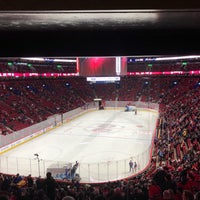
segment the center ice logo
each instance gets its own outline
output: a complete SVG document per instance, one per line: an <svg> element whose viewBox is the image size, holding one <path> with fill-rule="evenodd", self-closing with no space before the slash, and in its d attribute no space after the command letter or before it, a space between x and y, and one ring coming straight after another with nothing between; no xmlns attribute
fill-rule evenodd
<svg viewBox="0 0 200 200"><path fill-rule="evenodd" d="M88 127L87 129L92 132L94 133L105 132L109 132L113 131L111 132L118 130L119 130L123 127L113 124L104 124L102 125L97 125L92 127Z"/></svg>

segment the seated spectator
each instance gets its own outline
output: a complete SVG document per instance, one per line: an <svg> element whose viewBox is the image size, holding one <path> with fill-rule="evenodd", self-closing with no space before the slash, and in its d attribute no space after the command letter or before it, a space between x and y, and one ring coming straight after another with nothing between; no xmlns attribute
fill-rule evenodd
<svg viewBox="0 0 200 200"><path fill-rule="evenodd" d="M70 196L66 196L61 199L63 200L75 200L74 197Z"/></svg>
<svg viewBox="0 0 200 200"><path fill-rule="evenodd" d="M194 195L192 194L193 193L187 190L185 190L184 189L183 194L182 196L183 200L194 200Z"/></svg>
<svg viewBox="0 0 200 200"><path fill-rule="evenodd" d="M169 190L164 190L163 195L163 200L175 200L174 193L172 189L167 189Z"/></svg>
<svg viewBox="0 0 200 200"><path fill-rule="evenodd" d="M151 183L149 186L148 194L149 196L149 200L162 200L162 191L161 189L153 179Z"/></svg>

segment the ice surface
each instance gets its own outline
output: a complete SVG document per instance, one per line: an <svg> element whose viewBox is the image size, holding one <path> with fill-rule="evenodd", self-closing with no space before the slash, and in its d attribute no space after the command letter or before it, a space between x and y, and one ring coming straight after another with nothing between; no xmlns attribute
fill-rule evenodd
<svg viewBox="0 0 200 200"><path fill-rule="evenodd" d="M30 172L34 176L45 176L47 168L52 165L62 166L66 163L75 163L77 160L80 164L77 171L80 175L83 182L98 182L108 180L112 180L124 177L130 176L128 164L130 159L137 161L140 167L136 170L140 170L144 168L148 162L149 158L149 151L151 147L152 137L155 131L157 117L159 113L150 111L139 110L136 116L134 112L125 112L122 110L96 110L88 113L50 131L45 134L26 143L5 153L1 157L1 161L0 166L1 172L14 174L19 173L27 176ZM36 152L39 156L39 161L34 155Z"/></svg>

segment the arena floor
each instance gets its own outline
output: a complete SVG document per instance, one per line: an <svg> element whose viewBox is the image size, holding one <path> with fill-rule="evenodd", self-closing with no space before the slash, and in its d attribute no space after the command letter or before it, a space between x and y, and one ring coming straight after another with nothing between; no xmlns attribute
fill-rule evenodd
<svg viewBox="0 0 200 200"><path fill-rule="evenodd" d="M145 167L149 160L149 152L151 148L152 137L155 131L157 116L158 118L158 112L139 110L136 116L134 112L125 112L122 110L96 110L88 113L52 130L45 134L5 153L1 157L1 161L0 166L1 172L8 173L19 173L25 175L32 174L32 176L40 176L44 177L48 168L62 168L68 163L74 164L77 160L80 165L76 172L80 174L82 182L97 182L101 181L112 180L129 176L137 172L129 172L129 168L128 163L130 159L137 161L138 165L137 171L141 170ZM38 157L34 155L38 153Z"/></svg>

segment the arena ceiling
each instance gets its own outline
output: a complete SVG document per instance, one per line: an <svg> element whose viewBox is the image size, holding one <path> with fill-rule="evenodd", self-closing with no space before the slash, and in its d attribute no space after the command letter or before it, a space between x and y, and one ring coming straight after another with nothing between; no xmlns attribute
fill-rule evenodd
<svg viewBox="0 0 200 200"><path fill-rule="evenodd" d="M0 55L2 57L51 57L102 56L116 56L171 55L195 55L200 54L200 10L196 9L139 9L127 9L121 10L61 10L57 11L53 10L43 11L41 10L29 11L24 10L0 11L0 42L1 46Z"/></svg>

